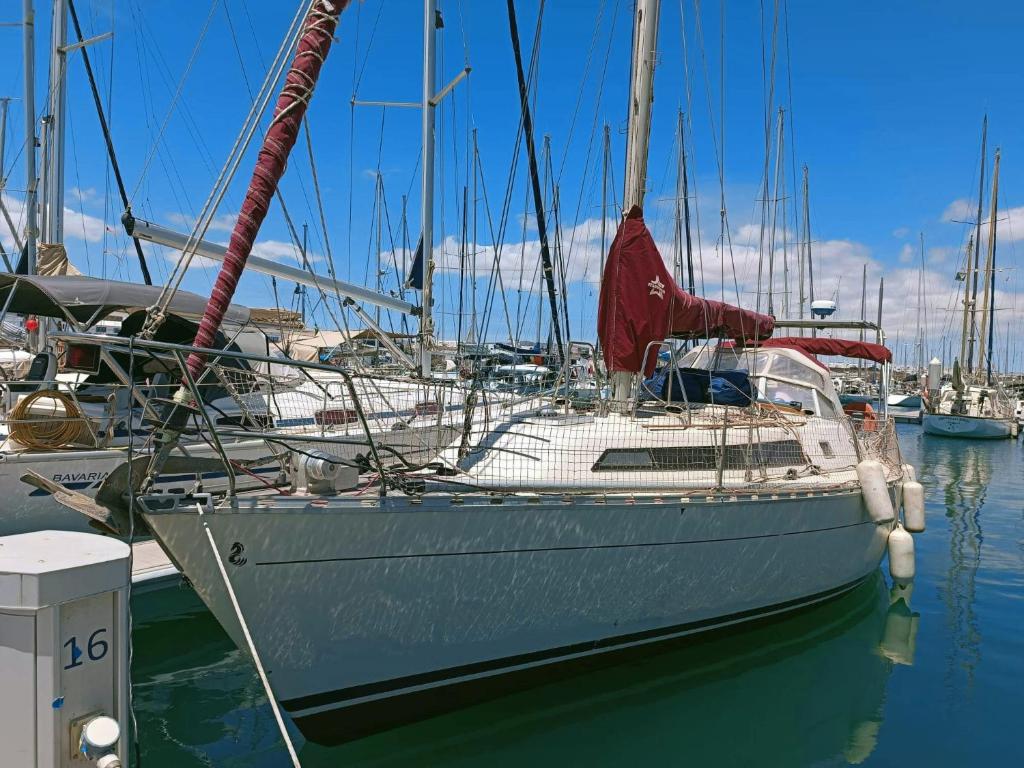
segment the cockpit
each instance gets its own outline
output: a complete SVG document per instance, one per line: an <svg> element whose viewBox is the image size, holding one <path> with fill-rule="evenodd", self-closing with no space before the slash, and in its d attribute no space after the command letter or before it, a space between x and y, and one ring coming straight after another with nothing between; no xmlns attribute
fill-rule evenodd
<svg viewBox="0 0 1024 768"><path fill-rule="evenodd" d="M678 360L677 366L681 369L697 369L717 372L746 371L758 401L769 403L828 418L840 418L842 409L826 367L797 350L783 347L763 348L739 348L723 345L702 345L689 351Z"/></svg>

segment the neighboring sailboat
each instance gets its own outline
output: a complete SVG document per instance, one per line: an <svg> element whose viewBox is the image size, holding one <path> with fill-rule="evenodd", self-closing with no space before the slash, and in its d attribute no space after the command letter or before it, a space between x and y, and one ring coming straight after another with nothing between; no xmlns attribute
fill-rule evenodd
<svg viewBox="0 0 1024 768"><path fill-rule="evenodd" d="M990 200L990 218L986 257L984 270L979 270L987 124L987 118L983 129L981 172L975 238L967 245L961 344L961 358L954 361L952 386L943 389L927 403L927 412L922 416L925 433L941 436L996 439L1016 437L1018 429L1013 402L993 375L993 348L995 300L995 269L1000 151L996 149ZM982 279L983 297L979 310L977 293L979 273ZM975 348L980 354L975 364ZM981 326L977 336L979 315Z"/></svg>

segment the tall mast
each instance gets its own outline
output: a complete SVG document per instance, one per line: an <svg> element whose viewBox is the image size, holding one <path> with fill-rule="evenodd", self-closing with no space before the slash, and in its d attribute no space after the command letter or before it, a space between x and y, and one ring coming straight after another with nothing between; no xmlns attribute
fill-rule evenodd
<svg viewBox="0 0 1024 768"><path fill-rule="evenodd" d="M534 130L529 101L529 89L523 64L514 0L507 0L507 6L510 34L515 60L519 92L523 134L526 145L530 178L540 249L542 272L547 288L551 317L551 328L556 346L563 362L568 362L568 348L563 345L563 341L557 301L554 268L548 239L546 215L544 208L544 196L542 192L534 136Z"/></svg>
<svg viewBox="0 0 1024 768"><path fill-rule="evenodd" d="M990 214L988 244L983 282L982 318L979 342L987 342L987 350L985 355L986 369L986 382L991 386L992 350L992 330L994 326L993 308L992 303L994 299L994 276L997 222L998 190L1000 158L1000 151L997 147L995 154L992 181L992 188L990 202Z"/></svg>
<svg viewBox="0 0 1024 768"><path fill-rule="evenodd" d="M473 159L473 190L472 243L471 270L472 274L471 283L472 288L471 299L471 339L474 345L479 343L476 336L477 330L477 249L478 240L477 227L478 199L479 158L477 140L477 127L472 129Z"/></svg>
<svg viewBox="0 0 1024 768"><path fill-rule="evenodd" d="M601 203L601 245L599 286L603 284L605 261L607 250L607 194L609 179L610 153L610 126L605 122L603 131L602 176Z"/></svg>
<svg viewBox="0 0 1024 768"><path fill-rule="evenodd" d="M983 120L983 128L981 152L981 162L979 178L979 188L973 268L973 280L971 292L971 317L969 329L970 333L966 363L966 369L969 374L974 372L974 357L977 323L977 301L978 279L981 243L981 234L987 141L987 114Z"/></svg>
<svg viewBox="0 0 1024 768"><path fill-rule="evenodd" d="M682 196L684 231L686 250L687 280L687 289L690 294L695 294L695 286L690 210L689 203L687 155L685 145L685 130L681 121L680 129L680 152L682 176Z"/></svg>
<svg viewBox="0 0 1024 768"><path fill-rule="evenodd" d="M812 307L815 299L814 288L814 281L809 204L809 170L806 163L803 167L803 213L805 256L808 280L809 300ZM812 328L812 337L816 337L817 330Z"/></svg>
<svg viewBox="0 0 1024 768"><path fill-rule="evenodd" d="M864 263L862 273L862 291L860 315L860 319L863 324L866 320L866 275L867 265ZM859 333L859 338L860 342L864 342L864 329L862 327ZM863 370L864 360L858 360L858 369L862 371Z"/></svg>
<svg viewBox="0 0 1024 768"><path fill-rule="evenodd" d="M963 313L959 360L962 366L967 365L967 348L973 303L970 294L971 275L973 270L972 260L974 259L974 235L972 234L969 238L966 248L964 283Z"/></svg>
<svg viewBox="0 0 1024 768"><path fill-rule="evenodd" d="M24 104L24 129L26 145L25 157L26 161L25 228L25 245L27 272L34 275L36 269L36 248L38 235L37 212L37 189L38 181L36 161L36 134L34 44L34 13L33 0L23 0Z"/></svg>
<svg viewBox="0 0 1024 768"><path fill-rule="evenodd" d="M421 261L422 275L422 313L420 321L420 371L423 378L431 375L431 348L433 343L432 294L433 221L434 211L435 107L435 32L437 24L437 13L436 0L424 0L423 59L421 146L422 155L421 222L423 257Z"/></svg>
<svg viewBox="0 0 1024 768"><path fill-rule="evenodd" d="M382 292L382 266L383 218L384 197L382 173L378 171L376 178L375 190L376 198L376 231L375 235L376 255L375 282L375 289L378 294ZM381 317L381 310L379 304L375 309L375 323L380 327Z"/></svg>
<svg viewBox="0 0 1024 768"><path fill-rule="evenodd" d="M918 357L915 361L919 372L925 370L925 340L921 334L921 306L924 294L925 266L925 233L921 231L921 267L918 271L918 337L915 342L918 349Z"/></svg>
<svg viewBox="0 0 1024 768"><path fill-rule="evenodd" d="M676 214L677 282L686 287L689 293L694 294L694 271L692 255L692 240L688 194L688 172L685 139L685 123L683 111L679 110L677 117L677 130L678 152L676 195ZM685 251L686 280L683 279L682 266L682 256Z"/></svg>
<svg viewBox="0 0 1024 768"><path fill-rule="evenodd" d="M776 158L775 177L773 185L771 223L768 251L768 294L767 313L774 316L775 312L774 305L774 259L780 178L782 174L782 146L784 121L781 107L778 112L776 144Z"/></svg>
<svg viewBox="0 0 1024 768"><path fill-rule="evenodd" d="M2 194L7 181L2 172L5 166L6 134L7 120L10 97L0 97L0 207L15 244L15 249L20 252L20 240L7 210L2 201ZM7 271L13 271L12 265L9 260L6 251L0 250Z"/></svg>
<svg viewBox="0 0 1024 768"><path fill-rule="evenodd" d="M637 0L634 24L632 73L630 93L623 206L627 212L634 206L643 206L646 187L651 113L653 101L653 85L656 56L660 0Z"/></svg>
<svg viewBox="0 0 1024 768"><path fill-rule="evenodd" d="M628 121L623 203L624 212L629 212L635 205L642 208L646 189L650 125L653 100L653 85L656 60L660 5L660 0L636 0L634 23L630 90L628 108ZM613 400L622 405L627 401L632 387L632 374L623 370L612 373Z"/></svg>
<svg viewBox="0 0 1024 768"><path fill-rule="evenodd" d="M673 276L676 282L680 284L684 283L682 275L683 249L682 200L683 156L683 146L682 142L683 130L683 111L677 110L677 122L676 139L678 148L674 202L673 237Z"/></svg>
<svg viewBox="0 0 1024 768"><path fill-rule="evenodd" d="M46 197L44 201L46 229L43 235L47 243L58 244L63 242L64 170L66 119L66 56L67 34L67 0L53 0L53 6L49 74L49 94L47 110L45 146L47 150L48 162L44 169Z"/></svg>

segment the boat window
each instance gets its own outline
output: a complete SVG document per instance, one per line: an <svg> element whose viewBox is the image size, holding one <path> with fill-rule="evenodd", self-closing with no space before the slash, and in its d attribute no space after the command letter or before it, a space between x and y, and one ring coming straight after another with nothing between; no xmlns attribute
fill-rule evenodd
<svg viewBox="0 0 1024 768"><path fill-rule="evenodd" d="M812 389L785 382L766 378L762 379L761 396L769 402L802 410L815 410L816 404Z"/></svg>
<svg viewBox="0 0 1024 768"><path fill-rule="evenodd" d="M824 389L825 381L823 374L812 368L810 363L806 364L783 355L773 355L766 375L804 382L818 389Z"/></svg>
<svg viewBox="0 0 1024 768"><path fill-rule="evenodd" d="M609 449L604 452L593 467L593 471L650 470L654 471L705 470L717 470L719 451L714 445L703 446ZM780 440L767 442L725 446L724 470L737 470L761 466L769 467L800 466L809 463L798 440Z"/></svg>

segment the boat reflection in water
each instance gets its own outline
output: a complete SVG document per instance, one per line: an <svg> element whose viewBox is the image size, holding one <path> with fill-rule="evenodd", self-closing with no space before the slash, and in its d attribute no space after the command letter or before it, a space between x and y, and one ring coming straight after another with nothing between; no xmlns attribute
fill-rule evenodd
<svg viewBox="0 0 1024 768"><path fill-rule="evenodd" d="M771 621L739 633L716 633L671 652L569 679L329 750L310 744L302 751L304 765L329 765L333 759L347 765L522 765L534 762L556 765L688 764L695 765L804 765L837 758L856 765L872 754L882 722L887 681L895 664L912 664L919 617L908 607L912 585L887 587L879 571L850 595L781 620Z"/></svg>
<svg viewBox="0 0 1024 768"><path fill-rule="evenodd" d="M952 640L944 682L947 690L962 695L969 694L974 684L974 676L981 659L981 636L976 608L978 571L981 564L984 535L982 527L982 511L985 506L993 473L992 452L987 446L968 443L958 443L952 446L941 440L929 440L928 447L933 465L944 467L943 500L949 527L949 568L945 578L939 584L939 590L946 612L948 629Z"/></svg>

